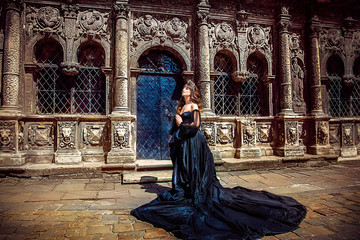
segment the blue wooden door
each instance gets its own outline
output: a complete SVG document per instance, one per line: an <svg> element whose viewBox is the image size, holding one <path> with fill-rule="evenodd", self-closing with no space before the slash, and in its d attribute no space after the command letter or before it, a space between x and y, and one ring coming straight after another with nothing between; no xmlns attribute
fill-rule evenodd
<svg viewBox="0 0 360 240"><path fill-rule="evenodd" d="M139 75L137 82L137 158L144 159L170 159L168 144L169 132L172 126L178 100L181 96L182 82L180 75L180 70L179 65L171 55L165 52L154 51L139 59L139 67L147 69Z"/></svg>

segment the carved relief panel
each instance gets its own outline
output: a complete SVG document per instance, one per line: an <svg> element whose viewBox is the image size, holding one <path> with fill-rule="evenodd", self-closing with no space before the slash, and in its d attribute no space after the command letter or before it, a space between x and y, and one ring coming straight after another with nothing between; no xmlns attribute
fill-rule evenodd
<svg viewBox="0 0 360 240"><path fill-rule="evenodd" d="M0 151L5 152L12 152L16 150L16 144L15 139L16 141L15 123L16 125L15 121L0 121Z"/></svg>
<svg viewBox="0 0 360 240"><path fill-rule="evenodd" d="M105 123L82 123L81 126L81 143L83 147L88 148L92 148L103 147L104 142L106 134L106 130Z"/></svg>
<svg viewBox="0 0 360 240"><path fill-rule="evenodd" d="M110 43L111 35L112 31L111 30L111 26L109 18L109 13L103 13L96 10L90 9L88 10L79 12L77 18L76 31L76 35L75 39L77 39L85 35L92 36L99 36L104 39L109 43Z"/></svg>
<svg viewBox="0 0 360 240"><path fill-rule="evenodd" d="M340 29L330 29L322 28L320 34L320 49L322 54L323 54L329 51L329 52L340 51L340 52L344 50L344 45L345 41L341 31Z"/></svg>
<svg viewBox="0 0 360 240"><path fill-rule="evenodd" d="M213 55L218 51L222 49L227 49L231 51L237 50L238 48L236 42L237 44L237 38L235 34L234 28L230 23L224 22L217 23L213 21L210 25L209 32L209 41L210 51L213 51Z"/></svg>
<svg viewBox="0 0 360 240"><path fill-rule="evenodd" d="M217 124L217 137L216 142L221 144L225 144L232 143L234 138L234 133L235 125L233 124Z"/></svg>
<svg viewBox="0 0 360 240"><path fill-rule="evenodd" d="M316 122L317 126L317 144L324 145L328 144L329 134L329 129L328 122L322 121L318 122Z"/></svg>
<svg viewBox="0 0 360 240"><path fill-rule="evenodd" d="M271 123L257 123L257 142L262 143L270 143L272 140L272 132Z"/></svg>
<svg viewBox="0 0 360 240"><path fill-rule="evenodd" d="M271 32L271 27L263 27L257 24L253 26L252 26L247 29L247 36L249 52L251 53L256 51L260 51L266 54L267 56L266 52L271 54L272 48L270 30Z"/></svg>
<svg viewBox="0 0 360 240"><path fill-rule="evenodd" d="M57 133L58 134L57 138L58 140L57 145L58 149L62 150L71 149L76 149L76 137L77 131L76 133L77 127L77 122L73 121L67 121L65 122L58 122L57 125L58 130Z"/></svg>
<svg viewBox="0 0 360 240"><path fill-rule="evenodd" d="M113 148L119 148L121 149L126 148L130 148L130 142L129 138L130 134L130 122L126 122L114 121L113 123L112 121L112 126L113 144Z"/></svg>
<svg viewBox="0 0 360 240"><path fill-rule="evenodd" d="M60 35L62 31L63 19L58 8L48 6L39 8L36 8L32 6L27 6L26 11L26 32L29 37L33 36L40 32L41 33L56 33Z"/></svg>
<svg viewBox="0 0 360 240"><path fill-rule="evenodd" d="M242 121L241 124L242 131L241 135L242 139L242 146L255 146L256 144L256 122L254 121Z"/></svg>
<svg viewBox="0 0 360 240"><path fill-rule="evenodd" d="M342 137L342 146L349 146L354 145L354 124L350 123L344 123L341 125L342 129L341 133Z"/></svg>
<svg viewBox="0 0 360 240"><path fill-rule="evenodd" d="M55 127L53 123L49 122L44 122L42 123L28 123L27 142L27 146L24 148L35 149L54 149L54 133Z"/></svg>
<svg viewBox="0 0 360 240"><path fill-rule="evenodd" d="M183 19L179 17L172 17L161 15L153 15L147 14L145 15L134 15L133 26L133 35L130 41L130 48L131 52L135 52L137 48L146 43L150 41L154 44L163 44L167 43L173 44L177 44L189 51L190 47L188 36L188 20Z"/></svg>
<svg viewBox="0 0 360 240"><path fill-rule="evenodd" d="M358 123L354 126L356 126L356 145L360 145L360 123Z"/></svg>
<svg viewBox="0 0 360 240"><path fill-rule="evenodd" d="M208 123L206 122L201 124L201 130L203 133L209 146L215 146L216 133L215 128L215 123Z"/></svg>
<svg viewBox="0 0 360 240"><path fill-rule="evenodd" d="M297 145L298 143L299 136L297 122L287 122L285 123L286 133L286 143L289 145Z"/></svg>
<svg viewBox="0 0 360 240"><path fill-rule="evenodd" d="M329 129L329 138L330 144L339 144L340 142L340 125L338 124L330 124Z"/></svg>

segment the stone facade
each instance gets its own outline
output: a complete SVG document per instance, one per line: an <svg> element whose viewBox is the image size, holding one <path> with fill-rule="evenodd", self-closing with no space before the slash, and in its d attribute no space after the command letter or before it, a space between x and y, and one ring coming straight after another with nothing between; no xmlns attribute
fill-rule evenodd
<svg viewBox="0 0 360 240"><path fill-rule="evenodd" d="M5 0L0 4L0 71L1 75L0 142L0 166L10 166L34 163L74 164L82 161L134 165L137 158L137 79L145 70L139 67L139 59L155 49L170 53L178 60L182 68L180 76L184 82L192 80L200 87L204 109L201 128L216 159L227 158L254 158L273 155L288 157L310 154L330 154L346 157L357 156L360 152L360 88L360 19L353 19L359 15L360 7L357 1L333 2L311 0L299 3L292 1L238 1L186 0L157 1L153 0L103 0L49 1ZM247 86L259 67L255 77L262 94L258 98L261 111L247 112L243 109L252 104L244 94L237 92L230 96L238 102L226 102L226 93L220 94L216 79L226 75L237 86ZM96 91L89 93L83 90L89 76L98 78L102 85ZM221 71L216 59L219 54L229 60L228 66L231 72ZM56 77L67 79L62 87L57 86L59 80L50 80ZM223 113L231 104L235 104L232 115ZM101 63L95 63L100 55ZM90 98L98 96L95 102Z"/></svg>

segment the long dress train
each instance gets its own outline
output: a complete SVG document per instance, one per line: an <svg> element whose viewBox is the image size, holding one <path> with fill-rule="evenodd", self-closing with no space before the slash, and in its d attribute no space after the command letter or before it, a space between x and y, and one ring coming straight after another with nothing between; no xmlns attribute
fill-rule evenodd
<svg viewBox="0 0 360 240"><path fill-rule="evenodd" d="M234 188L224 188L217 179L213 157L203 134L199 129L200 123L200 113L197 109L191 112L185 112L181 115L183 122L173 135L170 142L170 153L173 165L172 190L165 191L152 201L131 211L131 214L139 219L150 223L156 226L172 232L178 237L185 239L256 239L266 235L273 235L288 232L296 229L306 214L306 208L291 197L281 196L264 191L251 190L239 186Z"/></svg>

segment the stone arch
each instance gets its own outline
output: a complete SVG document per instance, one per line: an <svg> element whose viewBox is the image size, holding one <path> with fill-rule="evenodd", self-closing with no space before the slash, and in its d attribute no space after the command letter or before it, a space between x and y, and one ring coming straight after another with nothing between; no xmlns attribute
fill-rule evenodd
<svg viewBox="0 0 360 240"><path fill-rule="evenodd" d="M34 63L36 63L35 52L35 47L37 44L41 44L43 42L49 41L53 41L61 45L61 46L63 50L63 60L65 56L65 50L66 42L62 39L60 38L56 35L50 35L52 36L46 35L42 35L38 34L37 36L33 38L26 44L26 48L24 49L31 49L30 52L26 52L25 57L25 63L29 64Z"/></svg>
<svg viewBox="0 0 360 240"><path fill-rule="evenodd" d="M240 69L239 62L240 64L239 54L231 49L220 49L222 50L215 51L213 52L215 53L210 56L212 60L210 62L210 67L211 71L215 71L214 60L215 62L215 56L219 53L225 54L226 55L231 58L232 62L233 70L233 72L241 70Z"/></svg>
<svg viewBox="0 0 360 240"><path fill-rule="evenodd" d="M74 61L78 62L78 52L80 48L87 44L93 44L99 46L104 50L105 56L105 67L110 67L111 65L111 52L110 45L107 41L102 38L92 37L94 38L86 38L84 37L74 43Z"/></svg>
<svg viewBox="0 0 360 240"><path fill-rule="evenodd" d="M77 47L76 53L74 57L74 61L75 59L78 64L79 62L79 58L78 60L79 54L80 52L83 47L90 46L92 45L100 48L103 52L105 56L104 57L104 66L106 66L106 52L104 48L101 44L102 43L100 43L96 41L88 40L89 41L85 41Z"/></svg>
<svg viewBox="0 0 360 240"><path fill-rule="evenodd" d="M261 64L263 68L263 72L261 76L259 76L259 79L263 81L267 81L266 80L269 74L270 75L272 74L270 73L269 72L269 64L268 60L267 60L265 55L258 51L255 51L248 56L246 60L247 71L249 71L249 66L248 66L250 57L251 58L254 57L258 58L261 63Z"/></svg>
<svg viewBox="0 0 360 240"><path fill-rule="evenodd" d="M347 61L346 60L343 55L337 52L333 53L328 52L321 58L320 67L321 76L327 76L327 68L328 60L334 57L340 58L343 64ZM345 67L345 65L343 66ZM343 69L345 70L345 68Z"/></svg>
<svg viewBox="0 0 360 240"><path fill-rule="evenodd" d="M211 71L215 71L215 59L216 55L220 53L225 55L229 57L231 59L232 63L232 71L234 72L239 70L239 59L237 54L232 51L231 51L227 49L223 49L223 50L218 51L212 56L211 57L212 61L210 61L210 67Z"/></svg>
<svg viewBox="0 0 360 240"><path fill-rule="evenodd" d="M344 77L343 76L345 72L345 66L344 61L339 54L332 54L327 58L325 68L327 76L331 74L330 70L331 72L333 65L331 64L340 64L336 67L340 67L341 68L337 69L340 76L340 77Z"/></svg>
<svg viewBox="0 0 360 240"><path fill-rule="evenodd" d="M180 62L182 66L183 71L191 71L192 67L190 59L187 53L181 48L175 45L170 46L164 45L155 45L153 46L151 42L148 43L138 48L134 55L131 56L130 61L130 67L133 68L138 68L138 61L140 57L148 53L149 51L154 50L162 50L167 51L174 55Z"/></svg>

